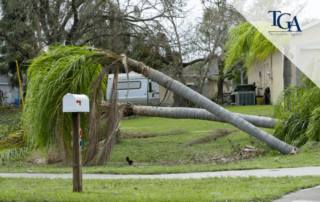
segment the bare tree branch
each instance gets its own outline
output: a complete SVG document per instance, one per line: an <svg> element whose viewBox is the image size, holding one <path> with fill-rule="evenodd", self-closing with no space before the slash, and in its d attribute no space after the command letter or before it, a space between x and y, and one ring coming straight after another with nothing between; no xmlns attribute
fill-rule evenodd
<svg viewBox="0 0 320 202"><path fill-rule="evenodd" d="M161 17L164 17L164 13L162 13L158 15L153 17L144 19L138 18L136 18L132 16L125 16L127 17L119 16L114 16L102 15L103 18L107 20L117 20L121 21L136 22L155 21L154 20Z"/></svg>
<svg viewBox="0 0 320 202"><path fill-rule="evenodd" d="M102 35L98 35L85 40L85 41L80 44L79 46L83 46L89 42L100 37L107 36L114 36L116 35L108 34L100 34ZM121 33L117 33L116 36L120 36L121 35L125 36L129 36L137 38L141 38L140 37L129 33L123 32Z"/></svg>
<svg viewBox="0 0 320 202"><path fill-rule="evenodd" d="M72 4L71 7L72 5L73 17L73 24L71 29L68 34L66 41L66 45L71 45L72 43L73 36L75 33L78 26L79 20L77 7L76 2L76 0L72 0Z"/></svg>
<svg viewBox="0 0 320 202"><path fill-rule="evenodd" d="M204 61L206 58L199 58L197 59L196 59L186 63L182 63L182 64L184 68L190 65L194 64L198 62ZM180 63L179 65L181 65Z"/></svg>

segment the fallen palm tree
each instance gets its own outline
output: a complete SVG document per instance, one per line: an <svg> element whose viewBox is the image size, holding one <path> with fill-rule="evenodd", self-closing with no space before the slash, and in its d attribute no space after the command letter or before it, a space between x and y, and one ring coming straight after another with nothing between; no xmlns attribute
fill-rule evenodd
<svg viewBox="0 0 320 202"><path fill-rule="evenodd" d="M31 62L31 65L28 71L28 85L29 87L26 100L26 107L24 117L24 124L28 129L28 142L37 147L46 146L54 143L58 141L62 142L66 151L70 150L71 141L70 136L71 129L70 124L71 117L67 114L62 113L62 98L66 93L83 94L88 94L91 101L91 107L96 104L97 108L92 110L88 115L82 113L82 130L87 131L83 135L83 140L88 140L88 142L84 141L86 155L84 162L88 165L101 165L105 164L110 155L115 139L115 135L118 129L123 115L122 108L117 106L117 95L114 94L112 109L108 117L107 134L105 134L103 149L99 151L99 143L100 133L96 130L98 122L95 113L99 111L98 104L102 97L94 94L99 94L105 87L103 82L108 69L112 68L116 70L121 67L140 73L171 91L185 98L216 116L221 120L231 124L243 131L249 134L284 154L289 154L296 149L288 144L261 130L239 116L232 113L214 103L210 100L170 77L143 64L127 57L123 55L118 55L110 51L86 47L58 46L56 47L50 47L47 52L41 55ZM115 78L112 91L117 92L117 81ZM68 159L69 154L65 151L65 159Z"/></svg>
<svg viewBox="0 0 320 202"><path fill-rule="evenodd" d="M217 116L221 119L231 124L254 137L270 146L283 154L290 154L298 149L288 144L261 130L245 120L238 116L233 114L227 110L213 102L207 98L202 95L170 77L160 72L149 67L142 63L126 57L124 56L118 55L109 51L99 50L97 51L101 51L98 55L102 56L104 55L107 57L113 57L120 61L121 60L122 65L127 66L136 72L143 74L144 76L161 85L167 89L181 96L195 104L205 109L213 114Z"/></svg>
<svg viewBox="0 0 320 202"><path fill-rule="evenodd" d="M218 122L228 123L227 121L223 120L220 118L204 109L186 108L166 108L154 107L138 106L134 106L133 108L132 106L133 112L133 114L143 116L158 117L162 117L180 119L184 118L193 119L197 119L208 120ZM235 115L258 127L270 128L274 128L275 127L276 119L265 117L253 116L241 114L233 113Z"/></svg>
<svg viewBox="0 0 320 202"><path fill-rule="evenodd" d="M225 121L213 114L204 109L190 108L176 107L178 108L170 107L171 108L163 107L141 106L134 105L129 103L126 106L125 111L126 115L133 115L153 117L173 118L176 119L196 119L207 120L211 121L227 123L227 121ZM238 116L257 127L270 128L274 128L277 120L272 118L267 117L255 116L233 113L234 115ZM102 101L100 106L104 106L108 107L109 106L108 102Z"/></svg>

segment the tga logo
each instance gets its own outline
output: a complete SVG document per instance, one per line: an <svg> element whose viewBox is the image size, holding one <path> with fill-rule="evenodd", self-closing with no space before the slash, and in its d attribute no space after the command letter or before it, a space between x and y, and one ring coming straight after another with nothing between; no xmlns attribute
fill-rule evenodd
<svg viewBox="0 0 320 202"><path fill-rule="evenodd" d="M270 11L267 13L273 13L273 25L271 26L277 26L282 29L288 29L288 32L302 32L301 30L296 16L295 15L292 21L286 21L287 25L287 27L283 27L283 25L281 25L281 17L283 17L285 15L291 16L291 14L289 13L283 13L281 14L281 11ZM293 26L294 27L296 27L296 30L294 31L292 31ZM277 18L277 13L280 13L280 14Z"/></svg>

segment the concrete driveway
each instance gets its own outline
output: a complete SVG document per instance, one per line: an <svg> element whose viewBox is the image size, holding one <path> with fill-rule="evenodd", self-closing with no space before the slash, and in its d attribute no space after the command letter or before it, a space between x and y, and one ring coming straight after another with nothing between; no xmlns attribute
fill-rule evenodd
<svg viewBox="0 0 320 202"><path fill-rule="evenodd" d="M284 196L279 199L275 200L275 202L320 202L320 186L318 186L313 188L301 190Z"/></svg>

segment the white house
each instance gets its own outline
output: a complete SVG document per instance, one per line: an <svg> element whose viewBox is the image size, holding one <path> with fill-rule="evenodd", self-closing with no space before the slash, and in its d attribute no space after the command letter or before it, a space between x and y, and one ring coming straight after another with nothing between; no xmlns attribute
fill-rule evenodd
<svg viewBox="0 0 320 202"><path fill-rule="evenodd" d="M1 97L0 98L1 99L3 104L10 104L14 103L16 99L19 99L21 104L21 96L20 89L15 87L16 88L12 88L9 84L8 78L1 76L0 77L0 90L2 91L3 95L3 97ZM1 96L1 92L0 91L0 96ZM26 84L22 84L23 86Z"/></svg>

